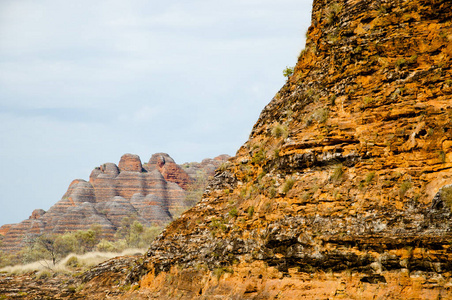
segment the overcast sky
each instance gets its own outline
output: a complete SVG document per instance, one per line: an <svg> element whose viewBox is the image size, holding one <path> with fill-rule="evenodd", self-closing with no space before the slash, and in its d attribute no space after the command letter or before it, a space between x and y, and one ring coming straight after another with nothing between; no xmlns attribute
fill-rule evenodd
<svg viewBox="0 0 452 300"><path fill-rule="evenodd" d="M225 153L233 156L247 138L262 109L284 84L283 68L294 65L305 40L305 34L310 23L312 0L231 0L227 1L205 0L184 1L128 0L68 1L46 0L1 0L0 5L0 192L0 224L15 223L27 218L35 208L47 209L61 198L73 179L80 178L87 180L92 169L106 162L118 163L123 153L137 153L145 163L154 152L166 152L179 163L197 161Z"/></svg>

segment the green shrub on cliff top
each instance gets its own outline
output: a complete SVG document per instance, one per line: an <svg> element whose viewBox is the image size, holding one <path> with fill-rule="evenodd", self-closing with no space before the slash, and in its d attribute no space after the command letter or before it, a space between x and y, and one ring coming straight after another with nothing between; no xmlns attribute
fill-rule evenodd
<svg viewBox="0 0 452 300"><path fill-rule="evenodd" d="M289 76L293 75L294 71L294 68L292 67L285 67L287 68L283 70L283 76L286 77L291 77Z"/></svg>

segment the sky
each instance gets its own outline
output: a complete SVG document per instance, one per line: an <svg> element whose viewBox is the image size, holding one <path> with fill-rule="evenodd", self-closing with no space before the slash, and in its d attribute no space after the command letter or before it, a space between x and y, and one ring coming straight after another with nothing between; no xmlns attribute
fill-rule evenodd
<svg viewBox="0 0 452 300"><path fill-rule="evenodd" d="M88 179L93 168L107 162L117 163L124 153L138 154L143 162L147 162L153 153L166 152L178 163L197 161L222 154L233 155L247 139L261 111L284 84L283 69L294 65L305 42L305 34L310 24L312 0L231 0L227 1L205 0L182 1L128 0L69 1L49 0L1 0L0 5L0 202L0 225L19 222L29 217L35 208L47 209L62 198L73 178Z"/></svg>

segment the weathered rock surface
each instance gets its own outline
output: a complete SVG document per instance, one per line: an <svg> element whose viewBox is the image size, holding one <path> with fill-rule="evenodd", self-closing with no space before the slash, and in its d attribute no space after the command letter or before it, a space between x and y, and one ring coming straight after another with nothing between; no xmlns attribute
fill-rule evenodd
<svg viewBox="0 0 452 300"><path fill-rule="evenodd" d="M146 170L142 165L139 156L131 154L126 154L121 157L118 167L113 163L106 163L94 169L91 173L89 182L79 179L73 181L62 198L46 212L42 210L35 210L29 219L17 224L10 224L1 227L0 233L4 236L1 248L7 251L15 251L20 249L24 244L25 239L44 233L52 233L61 234L67 231L82 230L89 229L91 225L96 224L101 225L103 238L112 238L124 217L135 215L143 225L165 224L172 220L172 214L185 209L190 205L185 201L186 193L184 189L194 182L174 161L168 154L159 153L152 156Z"/></svg>
<svg viewBox="0 0 452 300"><path fill-rule="evenodd" d="M202 201L169 226L151 246L144 264L131 273L130 280L140 282L142 289L169 299L221 297L228 299L298 299L302 298L391 299L452 299L452 274L451 221L452 199L452 116L452 1L332 1L315 0L306 45L288 82L263 110L248 140L212 180ZM218 274L216 283L209 284L212 274ZM173 285L163 285L171 277Z"/></svg>
<svg viewBox="0 0 452 300"><path fill-rule="evenodd" d="M166 153L157 153L153 154L146 166L146 169L150 172L157 170L162 174L166 181L172 182L177 184L184 189L187 189L190 184L194 181L180 166L176 164L172 158Z"/></svg>
<svg viewBox="0 0 452 300"><path fill-rule="evenodd" d="M215 170L217 169L230 158L230 156L223 154L212 159L210 158L203 159L200 163L197 162L185 163L181 165L183 169L191 178L196 179L198 178L200 174L205 174L208 176L215 176Z"/></svg>

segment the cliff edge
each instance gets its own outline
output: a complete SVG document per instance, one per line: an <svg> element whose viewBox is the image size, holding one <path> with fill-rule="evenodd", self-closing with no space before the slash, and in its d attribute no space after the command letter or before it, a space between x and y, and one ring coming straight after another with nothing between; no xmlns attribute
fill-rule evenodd
<svg viewBox="0 0 452 300"><path fill-rule="evenodd" d="M169 226L152 245L142 266L131 275L142 287L165 298L204 298L220 296L230 299L291 299L310 298L385 299L416 299L451 298L452 252L451 245L452 169L452 72L451 68L452 48L452 1L322 1L315 0L306 44L288 81L262 112L247 141L239 150L228 166L218 171L202 201ZM175 279L170 287L160 285L169 276ZM189 277L193 279L189 285L185 280Z"/></svg>

